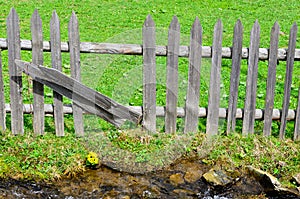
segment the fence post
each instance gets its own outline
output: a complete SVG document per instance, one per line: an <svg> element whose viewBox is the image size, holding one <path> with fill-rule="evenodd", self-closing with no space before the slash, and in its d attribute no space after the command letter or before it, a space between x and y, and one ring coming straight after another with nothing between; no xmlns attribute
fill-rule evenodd
<svg viewBox="0 0 300 199"><path fill-rule="evenodd" d="M15 63L15 59L20 59L21 55L20 54L21 49L20 44L20 35L19 18L14 8L12 8L9 15L7 19L7 34L8 56L9 69L10 81L10 93L11 115L11 129L13 134L19 134L24 135L23 120L23 111L22 88L22 71L17 67Z"/></svg>
<svg viewBox="0 0 300 199"><path fill-rule="evenodd" d="M218 132L219 113L220 95L220 75L221 71L222 53L222 36L223 28L221 20L217 20L219 21L215 24L214 31L214 36L212 50L212 63L210 75L209 95L208 104L208 108L207 119L206 132L209 137L210 137L217 134Z"/></svg>
<svg viewBox="0 0 300 199"><path fill-rule="evenodd" d="M186 100L185 107L185 124L184 131L185 133L192 132L197 132L198 128L199 101L200 89L200 72L202 53L202 27L197 16L191 30L190 42L189 57L189 66L188 83L188 87Z"/></svg>
<svg viewBox="0 0 300 199"><path fill-rule="evenodd" d="M6 115L5 104L4 87L3 80L2 67L1 50L0 48L0 131L5 131L6 129Z"/></svg>
<svg viewBox="0 0 300 199"><path fill-rule="evenodd" d="M155 24L153 20L149 14L144 22L143 29L143 128L151 132L156 132L156 54L155 56L156 51L156 47Z"/></svg>
<svg viewBox="0 0 300 199"><path fill-rule="evenodd" d="M33 111L33 118L34 118L33 122L33 126L34 132L36 135L40 135L44 134L44 115L45 117L44 108L44 85L34 80L33 81L33 94L34 98ZM42 27L42 23L41 19L37 10L35 10L32 16L31 21L32 44L32 63L38 65L43 65L43 40Z"/></svg>
<svg viewBox="0 0 300 199"><path fill-rule="evenodd" d="M256 108L256 101L257 81L258 65L259 57L259 53L260 31L260 27L258 22L256 19L255 23L252 28L250 36L250 45L249 49L248 66L247 78L246 87L246 95L244 109L243 125L242 132L243 135L247 135L249 133L254 133L255 114Z"/></svg>
<svg viewBox="0 0 300 199"><path fill-rule="evenodd" d="M276 80L276 70L277 62L278 50L279 32L280 28L277 22L276 21L271 31L270 47L269 52L268 76L267 80L266 97L265 101L264 120L264 127L263 132L264 136L270 136L271 134L272 118L273 114L274 100L274 96Z"/></svg>
<svg viewBox="0 0 300 199"><path fill-rule="evenodd" d="M232 65L230 79L230 90L228 106L227 128L227 132L226 130L227 135L231 132L235 132L236 120L237 103L238 95L238 90L240 75L240 71L242 55L243 30L243 28L242 24L240 20L238 20L235 25L234 30L234 34L232 52Z"/></svg>
<svg viewBox="0 0 300 199"><path fill-rule="evenodd" d="M52 67L57 70L62 71L61 50L60 28L60 24L58 16L56 12L57 11L54 11L50 22L50 35L51 53ZM58 94L57 92L53 91L54 101L54 113L55 125L56 135L59 136L64 136L64 125L63 108L63 104L62 99L63 101L62 95Z"/></svg>
<svg viewBox="0 0 300 199"><path fill-rule="evenodd" d="M289 44L287 52L286 71L285 81L284 96L282 108L281 121L280 130L279 135L280 139L284 139L286 126L289 107L289 103L291 90L292 78L293 69L294 65L294 61L296 44L297 36L297 25L295 21L290 31L289 40Z"/></svg>
<svg viewBox="0 0 300 199"><path fill-rule="evenodd" d="M76 16L74 12L72 12L72 15L68 25L68 29L70 57L71 77L79 81L80 82L81 81L80 56L80 41L79 32L78 21ZM83 136L84 134L83 116L83 112L81 108L75 103L73 101L73 114L74 122L75 134L78 136Z"/></svg>
<svg viewBox="0 0 300 199"><path fill-rule="evenodd" d="M169 27L168 37L167 56L167 72L166 95L166 104L165 127L165 132L168 133L175 133L176 131L177 108L178 94L178 60L180 40L180 27L177 16L174 16L171 23Z"/></svg>

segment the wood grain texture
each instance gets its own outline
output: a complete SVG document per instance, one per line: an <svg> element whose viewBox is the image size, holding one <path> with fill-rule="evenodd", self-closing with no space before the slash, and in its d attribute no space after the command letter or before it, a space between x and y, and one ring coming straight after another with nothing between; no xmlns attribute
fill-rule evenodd
<svg viewBox="0 0 300 199"><path fill-rule="evenodd" d="M167 80L166 87L166 105L165 128L165 132L168 133L175 133L176 131L176 123L177 115L176 117L177 112L178 90L178 60L180 40L180 27L177 16L174 16L171 23L169 27L168 37L167 58L167 77L166 82Z"/></svg>
<svg viewBox="0 0 300 199"><path fill-rule="evenodd" d="M34 110L33 115L33 125L34 133L37 135L43 135L44 133L45 120L44 107L44 85L34 80L33 81L33 90L34 102L33 106ZM31 18L31 24L32 46L32 63L36 64L37 65L43 65L43 42L42 23L41 19L37 10L35 10Z"/></svg>
<svg viewBox="0 0 300 199"><path fill-rule="evenodd" d="M76 80L72 78L67 76L61 72L56 69L43 67L44 66L38 66L31 63L16 60L17 65L22 69L24 73L31 76L34 80L38 81L43 84L48 86L54 90L61 95L63 95L71 99L84 110L91 114L94 114L102 118L116 126L120 127L126 119L137 124L141 123L141 115L124 106L121 105L100 93L84 85ZM61 110L63 113L63 106ZM55 112L55 105L54 110Z"/></svg>
<svg viewBox="0 0 300 199"><path fill-rule="evenodd" d="M74 12L72 12L72 15L68 25L69 46L70 50L70 59L71 77L75 79L80 82L81 80L80 56L80 45L79 28L78 21L76 16ZM82 109L77 104L73 102L73 109L74 127L76 136L83 136L84 134L83 113Z"/></svg>
<svg viewBox="0 0 300 199"><path fill-rule="evenodd" d="M19 18L14 8L12 8L9 15L7 19L7 34L8 56L9 71L10 81L10 101L12 109L11 112L11 130L13 134L19 134L23 135L24 133L23 111L22 110L23 103L22 92L22 72L15 64L14 59L21 59L20 50L21 50L20 45L20 35Z"/></svg>
<svg viewBox="0 0 300 199"><path fill-rule="evenodd" d="M52 67L57 70L61 71L62 69L61 48L60 28L60 24L58 16L56 12L54 10L50 23L50 33L51 55ZM56 135L59 136L64 136L64 127L63 106L63 96L55 91L53 91L54 103L54 115L55 125Z"/></svg>
<svg viewBox="0 0 300 199"><path fill-rule="evenodd" d="M250 45L249 49L248 68L247 76L246 89L246 95L244 109L244 117L243 122L242 133L243 135L252 134L254 133L254 126L255 116L256 102L257 80L258 67L259 53L260 31L260 27L258 22L257 19L252 28L250 36Z"/></svg>
<svg viewBox="0 0 300 199"><path fill-rule="evenodd" d="M264 121L264 125L263 134L266 136L270 136L271 134L272 121L272 117L274 105L274 99L275 91L276 77L277 57L278 51L279 35L279 31L280 29L278 23L276 22L273 27L271 31L270 47L269 54L268 74L267 81L266 95L265 104Z"/></svg>
<svg viewBox="0 0 300 199"><path fill-rule="evenodd" d="M279 134L280 139L284 139L287 120L286 118L288 113L291 90L292 78L294 64L295 48L296 48L297 34L298 28L296 23L294 23L290 30L289 41L288 49L287 53L286 70L284 93L284 96L282 108L281 122Z"/></svg>
<svg viewBox="0 0 300 199"><path fill-rule="evenodd" d="M155 29L155 25L153 20L149 14L144 22L143 31L143 128L150 132L156 132L156 65L155 46L156 40Z"/></svg>
<svg viewBox="0 0 300 199"><path fill-rule="evenodd" d="M228 106L227 128L227 132L226 130L227 135L231 132L235 132L236 120L236 114L238 95L238 89L240 77L240 71L242 55L243 30L243 28L242 24L240 20L238 20L235 25L234 30L234 34L232 52L232 65L230 79L230 90Z"/></svg>
<svg viewBox="0 0 300 199"><path fill-rule="evenodd" d="M199 106L200 84L200 74L202 47L202 28L198 17L196 17L191 30L190 43L189 65L188 82L187 94L186 98L185 109L185 124L184 131L185 133L192 132L197 132L198 128L198 118Z"/></svg>
<svg viewBox="0 0 300 199"><path fill-rule="evenodd" d="M219 21L215 24L214 30L214 34L212 50L212 62L210 74L209 96L208 103L207 123L206 126L206 134L210 137L214 135L218 134L219 111L220 99L220 76L221 72L222 50L222 38L223 26L221 20L217 20Z"/></svg>
<svg viewBox="0 0 300 199"><path fill-rule="evenodd" d="M80 42L80 53L110 54L135 55L143 55L143 46L139 44L122 44L108 43L86 42ZM232 47L222 47L222 58L227 59L232 59ZM210 46L202 46L202 58L212 58L212 50ZM259 48L259 60L268 60L269 56L269 50L266 48ZM167 46L162 46L158 45L155 52L156 56L167 56ZM32 44L31 40L21 40L21 49L23 50L32 51ZM179 57L189 57L189 46L179 46ZM287 49L283 48L279 48L277 57L280 62L280 60L285 61L286 59ZM43 41L43 48L44 52L51 52L51 46L49 41ZM7 50L7 40L4 38L0 38L0 49ZM61 42L61 48L62 52L69 52L69 46L68 42ZM249 57L248 48L243 46L242 51L242 59L248 59ZM295 59L300 61L300 49L295 49Z"/></svg>

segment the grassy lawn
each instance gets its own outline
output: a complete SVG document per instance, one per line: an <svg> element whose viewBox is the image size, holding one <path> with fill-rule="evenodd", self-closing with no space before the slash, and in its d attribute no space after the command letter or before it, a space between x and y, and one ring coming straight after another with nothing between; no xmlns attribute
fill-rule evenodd
<svg viewBox="0 0 300 199"><path fill-rule="evenodd" d="M53 10L57 12L60 18L62 42L68 40L67 26L73 9L76 13L80 24L80 41L99 42L126 43L142 44L142 26L147 15L151 14L155 22L157 30L157 45L167 45L167 29L174 15L178 17L181 28L181 45L188 45L190 28L196 16L198 16L203 27L203 45L212 46L213 27L219 18L223 22L223 46L232 46L233 28L237 19L241 19L244 27L244 33L243 46L248 48L249 44L250 31L257 18L261 28L261 36L260 47L269 48L270 31L275 21L279 21L281 33L279 46L285 49L288 45L289 31L294 21L300 24L300 2L296 0L285 1L271 0L215 1L210 0L204 1L83 1L76 0L70 1L36 1L32 0L8 1L0 0L0 38L6 38L6 17L13 6L19 15L21 28L21 39L31 39L30 24L30 19L34 9L38 9L43 22L43 28L44 40L49 40L50 36L49 29L50 20ZM129 56L82 54L81 59L83 83L111 97L121 103L127 105L141 105L142 101L142 56ZM257 102L257 108L264 108L264 102L266 90L267 68L268 62L259 62ZM157 60L158 82L157 103L161 106L165 105L165 72L166 58L160 56ZM226 107L228 103L231 60L222 60L221 106ZM201 74L201 88L200 105L207 108L210 63L210 59L203 59ZM281 108L284 89L285 71L285 62L281 62L278 66L275 100L275 108ZM188 60L180 57L179 62L180 85L178 106L184 106L184 99L187 83L187 74ZM298 89L300 85L300 62L295 62L292 85L290 109L296 109ZM244 59L241 72L238 107L243 108L244 103L247 69L247 61ZM6 102L9 103L9 91L7 55L7 51L2 51L2 56ZM101 121L93 119L87 119L86 127L90 132L95 128L100 128L105 131L110 131L113 127ZM62 148L65 138L69 141L74 139L71 117L66 117L66 131L71 134L64 138L60 138ZM33 97L28 85L27 77L24 76L24 97L25 103L32 103ZM63 57L63 71L69 74L69 54L65 53ZM59 167L59 161L66 160L70 162L66 154L55 158L52 167ZM31 115L26 115L26 132L32 132ZM46 87L45 102L52 103L52 91ZM287 136L292 137L294 122L289 122L287 128ZM255 131L260 135L263 125L262 121L256 121ZM26 161L37 161L33 158L25 159L21 157L25 165L21 165L19 171L26 171ZM31 61L31 52L22 52L22 60ZM46 131L54 132L52 120L48 118ZM71 154L78 154L81 158L86 152L83 146ZM274 136L278 135L279 123L274 120L273 125ZM14 141L18 139L21 144L26 138L9 138L3 133L2 140L10 139ZM50 66L50 53L45 53L45 65ZM202 118L198 128L203 131L205 127L205 120ZM55 138L50 134L44 137L50 142ZM300 48L300 30L298 32L297 48ZM220 122L220 130L225 129L225 122ZM299 160L291 160L291 165L298 164ZM28 147L27 155L36 149ZM266 170L273 171L276 165L272 165ZM179 118L178 129L180 130L183 125ZM59 174L63 174L67 169L63 167ZM238 121L238 132L241 127L241 121ZM159 128L163 130L163 124L159 123ZM40 178L48 178L42 173ZM119 133L115 138L119 141ZM71 103L66 98L65 103ZM69 147L76 145L75 141ZM28 140L32 141L29 134ZM292 168L293 172L298 168ZM39 175L27 175L35 177ZM138 148L135 144L133 148ZM111 141L117 141L111 138Z"/></svg>

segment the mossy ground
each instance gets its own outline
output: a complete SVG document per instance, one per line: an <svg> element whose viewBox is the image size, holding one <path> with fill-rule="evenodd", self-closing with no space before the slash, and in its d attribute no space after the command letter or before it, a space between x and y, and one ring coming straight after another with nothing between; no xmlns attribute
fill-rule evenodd
<svg viewBox="0 0 300 199"><path fill-rule="evenodd" d="M52 134L48 134L36 137L30 134L22 136L15 136L8 132L0 133L0 178L7 178L28 179L49 181L66 177L79 176L86 168L86 157L90 150L96 151L102 163L107 164L114 162L115 169L126 170L135 173L141 171L146 172L155 169L161 169L181 157L188 157L199 158L203 162L212 166L218 166L229 172L246 172L245 167L248 165L264 170L276 176L286 186L294 186L289 182L293 175L300 172L300 143L289 140L281 140L271 137L265 137L258 135L250 135L246 137L236 134L232 134L228 136L220 136L207 140L205 134L199 133L186 135L182 134L167 135L163 133L151 135L147 134L147 138L139 136L142 134L131 131L115 131L98 134L94 133L93 140L86 138L77 138L72 134L68 134L64 137L57 137ZM137 164L138 165L145 170L138 170ZM97 134L99 139L95 139Z"/></svg>

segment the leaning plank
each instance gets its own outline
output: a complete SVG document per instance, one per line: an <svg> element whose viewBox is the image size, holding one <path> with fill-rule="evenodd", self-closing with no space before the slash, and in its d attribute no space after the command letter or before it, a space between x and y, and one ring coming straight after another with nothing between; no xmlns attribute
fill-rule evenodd
<svg viewBox="0 0 300 199"><path fill-rule="evenodd" d="M184 131L185 133L192 132L197 132L198 126L199 99L200 89L200 68L201 64L202 42L202 27L197 16L191 29L190 44L189 66L188 83L188 87L186 100L185 107L185 124Z"/></svg>
<svg viewBox="0 0 300 199"><path fill-rule="evenodd" d="M298 89L298 104L296 112L295 124L294 131L294 140L297 141L295 140L300 140L300 86Z"/></svg>
<svg viewBox="0 0 300 199"><path fill-rule="evenodd" d="M246 96L244 108L244 117L243 122L242 133L245 135L254 133L255 113L256 101L257 81L258 65L258 61L260 34L260 27L258 22L257 19L251 31L250 40L249 54L248 63L247 82L246 85Z"/></svg>
<svg viewBox="0 0 300 199"><path fill-rule="evenodd" d="M278 52L279 32L280 28L277 22L276 21L271 31L271 35L270 46L269 55L268 74L265 104L264 121L264 125L263 134L266 136L271 136L272 116L274 104L274 98L275 90L276 76L277 56Z"/></svg>
<svg viewBox="0 0 300 199"><path fill-rule="evenodd" d="M166 105L165 128L165 132L168 133L175 133L176 131L176 120L178 93L178 60L180 40L180 27L177 16L174 16L170 25L168 35L168 45L167 50L168 48L167 57L167 72L166 95Z"/></svg>
<svg viewBox="0 0 300 199"><path fill-rule="evenodd" d="M86 53L107 54L111 54L134 55L143 55L143 49L142 45L138 44L123 44L107 43L85 42L81 42L80 47L80 53ZM232 47L222 47L222 58L232 59ZM267 48L259 48L259 60L268 60L269 56L269 52ZM212 58L211 50L211 46L202 46L202 58ZM167 56L167 46L156 46L156 56ZM31 51L32 49L32 44L31 40L21 40L21 49ZM179 57L189 57L189 46L180 46L179 51ZM278 60L286 60L287 49L281 47L278 51ZM0 49L7 50L7 43L6 38L0 38ZM68 42L61 42L61 48L62 52L69 52L69 46ZM49 41L43 41L43 48L44 52L49 52L51 49ZM244 47L242 50L242 59L248 59L249 55L248 48ZM300 49L295 49L295 59L300 59Z"/></svg>
<svg viewBox="0 0 300 199"><path fill-rule="evenodd" d="M33 106L34 110L33 117L33 126L34 132L36 135L40 135L44 134L44 123L45 125L44 118L45 114L44 113L44 85L34 80L33 81L33 90L34 102ZM31 21L32 44L32 63L36 64L37 65L43 65L43 42L42 27L42 23L41 19L37 10L35 10L32 16Z"/></svg>
<svg viewBox="0 0 300 199"><path fill-rule="evenodd" d="M296 23L295 22L291 28L289 38L289 44L287 53L286 70L285 82L284 95L283 103L282 108L281 122L279 135L280 139L284 139L287 120L286 118L288 113L290 97L292 80L292 76L294 64L295 49L296 45L297 35L297 30L298 28Z"/></svg>
<svg viewBox="0 0 300 199"><path fill-rule="evenodd" d="M50 23L50 31L51 49L51 53L52 67L60 71L62 70L61 49L60 28L60 24L58 16L56 12L54 10ZM64 119L62 110L63 108L63 104L62 99L63 101L62 95L59 94L55 91L53 91L54 101L54 115L55 125L56 135L59 136L64 136Z"/></svg>
<svg viewBox="0 0 300 199"><path fill-rule="evenodd" d="M80 45L79 30L78 21L76 16L74 12L72 12L72 15L68 26L70 54L71 78L72 77L80 82L81 81L80 64ZM74 122L75 134L78 136L82 136L84 135L83 114L82 110L77 104L73 102L73 114Z"/></svg>
<svg viewBox="0 0 300 199"><path fill-rule="evenodd" d="M143 128L151 132L156 132L156 67L155 46L156 39L155 30L155 25L153 20L149 14L144 22L143 31Z"/></svg>
<svg viewBox="0 0 300 199"><path fill-rule="evenodd" d="M4 87L3 79L2 68L1 49L0 51L0 131L5 131L6 129L6 117L5 104Z"/></svg>
<svg viewBox="0 0 300 199"><path fill-rule="evenodd" d="M23 115L22 106L23 102L22 97L22 72L15 64L14 59L20 59L21 55L20 54L20 35L19 18L14 8L12 8L9 15L7 19L7 33L8 55L9 72L10 78L10 101L12 109L11 114L11 129L13 134L24 134L23 121Z"/></svg>
<svg viewBox="0 0 300 199"><path fill-rule="evenodd" d="M219 21L215 24L214 31L214 36L212 50L212 63L210 75L209 99L208 104L208 112L207 117L206 132L209 137L217 134L218 132L219 111L220 97L220 75L221 71L222 51L222 38L223 26L221 20L217 20Z"/></svg>
<svg viewBox="0 0 300 199"><path fill-rule="evenodd" d="M102 118L116 126L120 127L124 121L124 120L128 120L138 124L140 123L141 114L137 113L126 107L121 105L100 93L93 90L85 86L76 80L65 75L56 69L43 67L44 66L38 66L34 64L17 60L16 59L16 64L22 69L24 73L31 76L34 80L38 81L43 84L48 86L60 94L65 96L71 99L83 109L89 113L97 115Z"/></svg>
<svg viewBox="0 0 300 199"><path fill-rule="evenodd" d="M228 107L227 128L227 135L231 132L235 132L236 120L236 116L235 118L237 106L238 92L238 88L240 76L240 70L242 55L242 50L243 32L243 28L242 24L240 20L238 20L235 25L234 30L234 34L232 52L232 65L231 72L230 87L230 91Z"/></svg>

